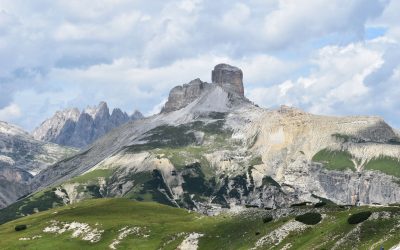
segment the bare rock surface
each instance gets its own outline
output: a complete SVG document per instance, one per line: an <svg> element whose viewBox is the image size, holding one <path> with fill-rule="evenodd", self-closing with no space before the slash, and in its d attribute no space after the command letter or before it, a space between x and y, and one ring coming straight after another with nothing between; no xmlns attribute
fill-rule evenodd
<svg viewBox="0 0 400 250"><path fill-rule="evenodd" d="M30 182L34 175L35 175L57 161L65 157L73 155L77 150L60 146L55 144L35 140L31 135L18 127L8 123L0 121L0 208L12 203L18 198L26 194L30 188Z"/></svg>
<svg viewBox="0 0 400 250"><path fill-rule="evenodd" d="M219 64L214 67L214 69L212 72L212 82L220 85L225 89L229 91L237 94L242 97L244 97L243 76L242 70L236 67L226 64Z"/></svg>
<svg viewBox="0 0 400 250"><path fill-rule="evenodd" d="M59 111L51 118L46 120L37 128L32 132L35 139L40 140L57 143L57 144L81 148L85 147L104 135L111 130L129 121L133 120L142 119L143 115L139 111L135 111L131 116L117 108L112 111L111 116L106 102L100 102L98 106L88 107L81 112L76 108Z"/></svg>

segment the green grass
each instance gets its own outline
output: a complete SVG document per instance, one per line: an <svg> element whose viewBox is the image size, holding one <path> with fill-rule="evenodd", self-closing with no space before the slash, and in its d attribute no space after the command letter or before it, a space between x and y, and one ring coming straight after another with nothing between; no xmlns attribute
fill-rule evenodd
<svg viewBox="0 0 400 250"><path fill-rule="evenodd" d="M139 236L131 235L121 241L118 249L131 249L134 245L135 249L160 249L163 245L165 249L175 249L184 239L186 235L176 236L180 233L190 233L195 232L205 234L199 240L199 249L248 249L253 247L258 240L294 218L294 214L289 214L285 217L272 220L268 216L269 211L251 209L249 213L234 215L222 214L218 216L209 217L185 210L148 202L136 202L124 199L93 199L76 204L58 208L35 214L4 224L0 226L0 249L106 249L117 236L120 229L126 226L133 227L140 227L150 237L144 238ZM302 232L293 232L278 245L266 245L262 248L280 249L288 243L292 244L292 249L331 249L337 241L356 227L347 223L348 216L365 210L364 206L347 210L336 208L317 210L326 215L320 223L310 226ZM375 243L383 239L381 244L387 249L399 242L395 231L390 233L400 218L400 207L375 207L368 210L375 211L386 211L391 213L393 219L369 220L361 223L359 242L350 237L339 249L367 249ZM70 222L75 221L88 224L92 227L104 230L101 240L96 243L91 243L78 238L71 238L71 232L60 234L43 233L43 229L50 224L51 219L62 222ZM30 237L38 235L43 237L34 240L24 241L18 240L23 237ZM27 225L27 230L15 232L15 225ZM298 208L304 212L310 212L309 208Z"/></svg>
<svg viewBox="0 0 400 250"><path fill-rule="evenodd" d="M56 195L52 189L48 189L37 192L33 195L20 200L5 208L0 210L0 224L23 216L35 213L37 211L44 211L54 207L60 206L64 205L63 200Z"/></svg>
<svg viewBox="0 0 400 250"><path fill-rule="evenodd" d="M97 180L100 178L107 178L111 176L114 170L112 169L97 169L87 173L73 178L69 181L67 182L74 183L85 183Z"/></svg>
<svg viewBox="0 0 400 250"><path fill-rule="evenodd" d="M391 175L400 178L400 163L399 159L394 158L386 156L381 157L370 160L365 166L364 169L367 170L377 170L389 175Z"/></svg>
<svg viewBox="0 0 400 250"><path fill-rule="evenodd" d="M335 150L323 149L313 156L312 161L321 163L325 166L324 167L330 170L338 170L343 171L347 169L349 169L353 171L355 171L355 167L353 162L351 161L352 157L352 156L349 152L345 151L339 151Z"/></svg>

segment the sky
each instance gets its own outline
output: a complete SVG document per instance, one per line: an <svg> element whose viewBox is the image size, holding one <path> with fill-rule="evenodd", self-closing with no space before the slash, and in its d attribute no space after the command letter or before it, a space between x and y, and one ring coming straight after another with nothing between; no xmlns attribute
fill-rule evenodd
<svg viewBox="0 0 400 250"><path fill-rule="evenodd" d="M15 0L0 0L0 120L10 122L30 131L58 110L73 107L84 108L106 100L111 109L117 107L131 114L136 109L147 115L157 113L165 102L171 88L197 78L210 82L212 68L219 63L226 63L242 68L244 75L245 95L260 106L274 108L284 104L294 106L315 114L334 115L368 115L381 116L393 127L400 128L400 0L250 0L245 1L225 0L179 0L175 1L157 0L37 0L33 1Z"/></svg>

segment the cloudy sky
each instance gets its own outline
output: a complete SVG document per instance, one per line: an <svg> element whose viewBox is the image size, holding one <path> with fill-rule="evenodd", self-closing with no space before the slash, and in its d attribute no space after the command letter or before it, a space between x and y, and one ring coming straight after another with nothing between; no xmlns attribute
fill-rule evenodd
<svg viewBox="0 0 400 250"><path fill-rule="evenodd" d="M170 89L198 77L205 81L210 81L212 68L215 64L223 62L238 66L244 71L245 93L253 101L264 107L276 107L281 104L297 106L307 111L320 114L347 115L361 114L382 116L394 127L400 127L400 0L249 0L245 1L225 0L179 0L175 1L157 0L37 0L33 1L15 0L0 0L0 119L16 124L30 131L57 110L75 106L81 109L105 100L111 108L118 107L130 113L137 109L147 115L156 112L164 102Z"/></svg>

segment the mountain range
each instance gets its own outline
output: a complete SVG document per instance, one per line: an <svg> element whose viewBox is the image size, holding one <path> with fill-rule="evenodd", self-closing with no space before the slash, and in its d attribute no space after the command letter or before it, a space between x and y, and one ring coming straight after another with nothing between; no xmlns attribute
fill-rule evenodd
<svg viewBox="0 0 400 250"><path fill-rule="evenodd" d="M76 108L68 109L61 111L57 111L54 116L46 120L32 132L34 139L56 143L61 145L79 148L83 148L90 144L114 128L119 126L129 121L143 118L143 115L139 111L135 111L130 117L126 112L123 112L118 108L113 109L112 113L110 114L108 106L106 102L100 102L98 106L88 107L81 112Z"/></svg>
<svg viewBox="0 0 400 250"><path fill-rule="evenodd" d="M388 237L381 242L391 246L395 244L393 233L400 227L397 207L400 202L400 137L398 132L391 127L381 117L363 116L351 116L343 117L314 115L293 107L283 106L277 109L264 109L253 103L244 96L243 70L226 64L218 64L211 72L211 84L198 79L171 89L167 102L160 113L146 118L129 120L110 130L99 117L107 117L108 111L102 103L95 111L78 112L71 110L46 122L35 132L36 138L67 144L59 131L68 131L69 121L76 121L69 143L82 147L94 137L92 132L80 131L79 121L91 117L95 132L103 135L79 152L44 169L29 181L29 195L0 211L0 223L56 207L72 204L71 209L84 209L91 206L104 209L101 201L91 200L95 198L124 198L137 201L155 202L208 215L220 215L238 213L246 217L244 225L251 224L251 216L242 211L273 211L273 219L280 219L274 227L286 225L281 231L267 231L279 239L276 244L258 233L254 242L247 242L245 246L252 245L256 248L263 248L264 244L283 249L282 240L292 233L308 229L291 221L291 217L308 211L322 213L321 230L333 230L331 218L340 220L340 231L325 235L317 229L308 235L318 240L310 249L319 249L333 237L347 237L346 233L359 235L360 225L356 230L342 223L348 217L346 207L363 206L394 206L387 218L391 223L386 232ZM307 205L322 204L336 204L332 210L315 210ZM232 221L226 223L226 230L235 230ZM210 228L202 229L205 233L218 237ZM352 235L344 243L351 250ZM290 208L306 206L306 210L294 211ZM297 244L294 240L287 243L286 249ZM350 212L362 212L363 207ZM113 201L117 210L119 201ZM366 244L370 247L377 242Z"/></svg>

